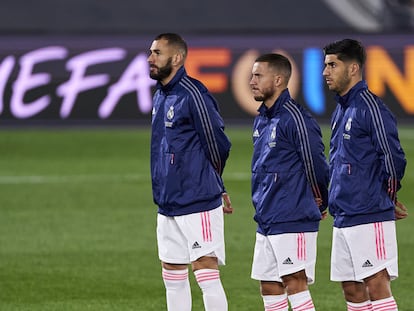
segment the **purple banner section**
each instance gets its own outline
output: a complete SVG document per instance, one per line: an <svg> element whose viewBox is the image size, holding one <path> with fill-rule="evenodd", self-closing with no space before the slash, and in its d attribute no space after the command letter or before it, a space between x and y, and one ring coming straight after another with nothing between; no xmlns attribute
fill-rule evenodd
<svg viewBox="0 0 414 311"><path fill-rule="evenodd" d="M50 125L95 124L100 125L121 124L150 124L151 100L155 83L148 75L147 53L153 38L145 36L68 36L64 37L42 36L2 36L0 42L0 125ZM256 57L262 53L277 52L286 55L293 63L293 72L289 87L294 98L306 107L320 120L328 120L334 107L334 94L328 91L322 78L323 60L322 47L329 42L347 37L351 37L361 40L367 49L368 59L365 69L365 77L372 91L381 97L399 119L410 121L414 119L414 38L410 35L359 35L355 37L346 34L341 35L210 36L185 37L190 49L186 66L188 73L204 82L218 100L223 117L228 121L251 121L259 104L252 99L249 86L251 68Z"/></svg>

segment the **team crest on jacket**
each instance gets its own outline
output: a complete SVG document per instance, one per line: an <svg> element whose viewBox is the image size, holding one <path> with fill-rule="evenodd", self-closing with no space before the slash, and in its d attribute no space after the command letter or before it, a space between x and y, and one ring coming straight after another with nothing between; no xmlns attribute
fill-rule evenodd
<svg viewBox="0 0 414 311"><path fill-rule="evenodd" d="M274 126L271 133L271 139L274 140L275 140L276 136L276 126Z"/></svg>
<svg viewBox="0 0 414 311"><path fill-rule="evenodd" d="M272 129L270 136L269 148L270 147L272 148L276 146L276 140L275 142L276 136L276 127L275 125Z"/></svg>
<svg viewBox="0 0 414 311"><path fill-rule="evenodd" d="M167 113L167 118L168 120L172 120L174 117L174 107L172 106L171 105Z"/></svg>
<svg viewBox="0 0 414 311"><path fill-rule="evenodd" d="M348 119L345 125L345 131L348 132L351 130L352 122L352 118L348 118ZM347 133L343 133L343 138L347 140L350 140L351 139L351 135Z"/></svg>
<svg viewBox="0 0 414 311"><path fill-rule="evenodd" d="M352 123L352 118L348 118L347 122L345 126L345 130L348 131L350 131Z"/></svg>

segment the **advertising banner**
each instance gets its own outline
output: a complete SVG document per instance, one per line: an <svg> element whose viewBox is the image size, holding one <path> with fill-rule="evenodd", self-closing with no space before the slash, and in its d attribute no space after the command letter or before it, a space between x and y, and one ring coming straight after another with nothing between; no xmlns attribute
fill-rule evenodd
<svg viewBox="0 0 414 311"><path fill-rule="evenodd" d="M151 102L155 81L149 78L147 55L153 38L145 36L83 36L73 37L29 36L2 36L0 48L0 126L41 125L74 125L149 124L152 106ZM263 53L276 52L286 55L293 63L293 73L289 86L292 96L303 105L319 120L328 120L334 107L334 94L327 89L322 74L324 63L322 47L329 42L347 37L351 37L362 41L367 50L367 61L364 73L370 89L383 99L398 119L409 121L414 120L414 41L412 35L285 35L263 36L184 36L190 48L186 66L188 74L202 81L219 101L221 111L226 122L242 122L251 120L259 104L252 97L249 85L252 66L256 57Z"/></svg>

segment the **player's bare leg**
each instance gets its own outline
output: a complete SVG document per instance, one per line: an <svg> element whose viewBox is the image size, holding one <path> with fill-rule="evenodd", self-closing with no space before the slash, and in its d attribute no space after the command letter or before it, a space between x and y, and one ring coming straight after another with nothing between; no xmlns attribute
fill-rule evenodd
<svg viewBox="0 0 414 311"><path fill-rule="evenodd" d="M371 302L369 296L366 285L362 282L346 281L347 282L342 282L342 286L344 295L347 305L348 310L372 310Z"/></svg>
<svg viewBox="0 0 414 311"><path fill-rule="evenodd" d="M300 309L301 310L312 311L316 311L310 293L308 289L307 278L305 270L301 270L292 274L284 276L282 278L288 297L290 303L293 311Z"/></svg>
<svg viewBox="0 0 414 311"><path fill-rule="evenodd" d="M386 269L385 269L369 277L364 280L366 285L369 296L372 304L373 310L382 310L386 309L391 311L398 310L397 305L392 294L389 275Z"/></svg>
<svg viewBox="0 0 414 311"><path fill-rule="evenodd" d="M286 292L282 282L268 281L260 281L260 290L263 300L265 310L286 311L288 310L288 301Z"/></svg>
<svg viewBox="0 0 414 311"><path fill-rule="evenodd" d="M301 270L301 271L288 275L282 277L282 279L286 289L288 295L292 295L297 293L300 292L308 290L307 282L307 278L304 270Z"/></svg>

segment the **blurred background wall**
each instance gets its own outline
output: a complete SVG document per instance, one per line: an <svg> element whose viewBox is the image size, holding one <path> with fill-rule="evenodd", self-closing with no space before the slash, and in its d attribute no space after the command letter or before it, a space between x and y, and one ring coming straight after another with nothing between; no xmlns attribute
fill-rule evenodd
<svg viewBox="0 0 414 311"><path fill-rule="evenodd" d="M179 32L189 42L190 52L186 66L189 73L204 82L219 100L224 118L230 122L250 122L258 104L252 100L248 85L251 66L258 53L277 51L290 57L296 68L290 86L294 97L303 104L320 120L328 120L333 107L333 95L327 91L322 79L323 59L321 48L328 42L346 37L358 38L366 45L369 59L365 74L371 89L384 99L399 119L411 122L414 117L414 0L320 0L192 1L188 0L168 1L51 0L31 1L15 0L0 2L0 126L46 125L113 124L150 124L151 100L154 82L148 78L146 55L153 38L161 32Z"/></svg>

